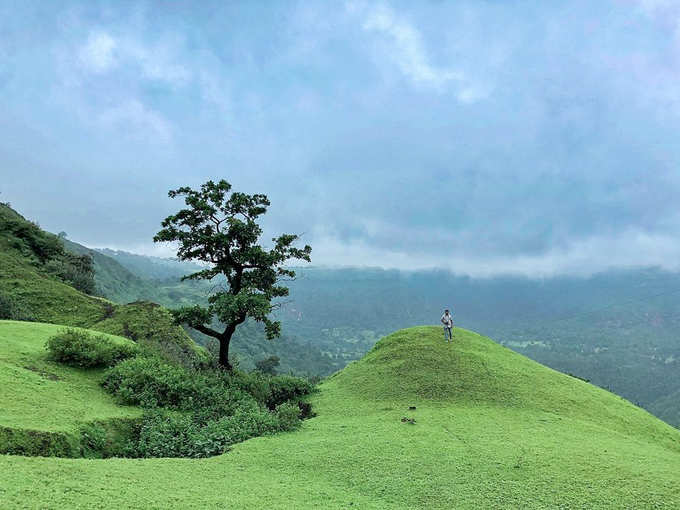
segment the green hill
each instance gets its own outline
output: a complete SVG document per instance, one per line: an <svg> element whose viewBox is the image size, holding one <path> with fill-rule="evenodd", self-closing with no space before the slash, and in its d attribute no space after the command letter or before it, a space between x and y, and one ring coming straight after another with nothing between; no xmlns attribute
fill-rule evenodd
<svg viewBox="0 0 680 510"><path fill-rule="evenodd" d="M99 385L102 370L76 370L46 359L45 343L49 337L65 328L50 324L10 321L0 321L0 401L4 404L0 408L0 453L10 453L72 456L79 446L80 426L97 421L104 422L141 416L140 409L118 406L111 396L105 393ZM131 342L124 338L104 335L118 342Z"/></svg>
<svg viewBox="0 0 680 510"><path fill-rule="evenodd" d="M180 357L189 362L202 358L205 354L180 326L176 325L166 309L147 301L137 301L122 305L94 295L89 295L74 287L74 282L89 278L88 287L95 288L95 271L105 271L99 281L120 286L119 292L134 292L135 287L127 284L145 284L113 260L44 231L37 225L27 220L5 204L0 204L0 319L30 320L61 325L87 328L106 333L123 336L138 342L146 343L174 357ZM93 257L90 270L73 276L73 262L78 263L85 254ZM68 249L64 247L64 240L68 245Z"/></svg>
<svg viewBox="0 0 680 510"><path fill-rule="evenodd" d="M577 379L553 371L472 332L456 329L454 345L445 344L439 327L421 327L400 331L381 340L365 358L352 364L323 383L313 402L318 416L306 422L299 431L245 441L223 456L202 460L172 459L122 459L92 460L0 456L0 496L8 508L75 508L79 507L168 508L677 508L680 504L680 486L676 483L680 465L680 432L619 397Z"/></svg>
<svg viewBox="0 0 680 510"><path fill-rule="evenodd" d="M62 239L66 250L79 255L87 255L92 258L93 262L96 287L98 293L113 301L122 303L134 301L141 299L149 299L153 294L149 284L131 272L115 260L97 251L66 239Z"/></svg>

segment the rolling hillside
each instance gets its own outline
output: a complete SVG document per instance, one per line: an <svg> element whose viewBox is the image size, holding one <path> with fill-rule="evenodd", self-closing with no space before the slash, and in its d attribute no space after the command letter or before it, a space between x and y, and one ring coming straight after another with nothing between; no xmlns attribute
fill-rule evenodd
<svg viewBox="0 0 680 510"><path fill-rule="evenodd" d="M79 427L95 421L110 422L141 416L140 409L117 405L112 397L103 391L99 384L103 370L76 370L48 360L45 345L48 338L65 329L58 325L12 321L0 321L0 401L4 404L0 408L0 452L21 454L42 455L78 456L80 435ZM117 342L131 342L124 338L105 335Z"/></svg>
<svg viewBox="0 0 680 510"><path fill-rule="evenodd" d="M323 383L313 402L318 416L306 422L300 431L251 440L235 446L231 453L205 460L167 459L130 460L126 459L91 460L0 456L0 495L8 508L45 508L105 507L128 508L664 508L677 508L680 502L677 474L680 470L680 432L619 397L570 376L557 373L472 332L456 329L454 344L444 344L439 327L421 327L400 331L381 340L364 359L353 363Z"/></svg>
<svg viewBox="0 0 680 510"><path fill-rule="evenodd" d="M121 336L191 358L203 356L203 352L180 326L176 325L168 311L156 304L146 301L118 304L104 298L87 294L75 288L68 279L61 276L65 259L68 263L70 251L64 249L63 240L41 229L4 204L0 204L0 305L0 319L12 319L27 320L85 328ZM108 261L103 255L95 260L93 266L106 268L105 276L116 274L119 279L111 278L104 281L121 283L126 279L133 281L139 280L113 260ZM86 248L80 247L77 255L88 254ZM96 287L93 279L91 287ZM91 279L96 275L88 274Z"/></svg>

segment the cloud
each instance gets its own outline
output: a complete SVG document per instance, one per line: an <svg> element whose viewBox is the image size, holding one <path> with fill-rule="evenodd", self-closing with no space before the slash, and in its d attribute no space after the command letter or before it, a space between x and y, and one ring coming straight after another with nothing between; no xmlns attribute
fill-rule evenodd
<svg viewBox="0 0 680 510"><path fill-rule="evenodd" d="M392 9L383 4L366 10L363 25L364 30L382 34L389 38L393 46L394 51L391 56L402 72L416 83L429 85L439 89L451 81L458 81L462 79L462 73L453 70L433 67L425 50L420 32L412 25L403 19L399 19Z"/></svg>
<svg viewBox="0 0 680 510"><path fill-rule="evenodd" d="M434 65L428 52L421 32L410 22L385 3L379 4L369 4L351 1L346 4L346 8L351 14L359 15L362 19L362 28L365 32L376 34L384 38L388 42L387 50L381 55L386 59L391 60L397 67L414 85L442 92L451 87L455 88L458 100L462 103L472 103L484 98L488 93L483 87L473 84L467 75L459 69Z"/></svg>
<svg viewBox="0 0 680 510"><path fill-rule="evenodd" d="M154 81L161 81L177 87L187 84L192 78L194 74L182 63L178 63L182 60L176 47L178 43L174 41L160 41L154 44L145 44L133 39L123 41L121 50L130 60L140 68L145 78Z"/></svg>
<svg viewBox="0 0 680 510"><path fill-rule="evenodd" d="M226 177L241 191L267 193L274 204L266 219L268 232L308 232L304 240L314 246L314 264L373 265L408 268L443 267L470 274L587 272L615 265L675 264L680 221L675 215L680 195L680 133L679 54L673 36L678 17L674 3L573 0L568 7L556 2L392 2L308 3L215 2L205 9L163 4L134 14L117 4L73 3L68 25L60 15L63 7L16 5L14 16L0 16L0 53L10 57L11 83L5 80L0 128L0 168L11 168L15 178L3 181L3 193L25 214L55 231L64 230L86 243L145 251L161 219L178 206L165 201L167 189ZM62 208L63 195L83 207Z"/></svg>
<svg viewBox="0 0 680 510"><path fill-rule="evenodd" d="M90 33L78 52L81 62L87 70L97 74L109 72L120 66L129 66L141 71L141 75L148 80L164 82L174 86L180 86L185 84L191 79L192 73L180 62L181 58L175 41L159 41L152 43L143 43L137 38L128 35L114 36L104 30L97 30Z"/></svg>
<svg viewBox="0 0 680 510"><path fill-rule="evenodd" d="M117 133L140 138L148 142L158 142L167 143L171 140L172 134L172 129L170 123L160 114L150 109L139 101L133 99L105 110L99 116L99 120L101 124L110 129L114 129Z"/></svg>
<svg viewBox="0 0 680 510"><path fill-rule="evenodd" d="M80 50L79 53L80 60L87 69L95 73L104 73L114 68L117 63L116 57L114 53L117 46L116 41L106 32L97 31L90 33L87 40Z"/></svg>
<svg viewBox="0 0 680 510"><path fill-rule="evenodd" d="M448 254L425 252L417 255L409 251L381 249L364 240L344 242L332 236L316 238L314 244L314 260L321 260L327 265L343 267L355 266L384 267L405 270L446 269L456 274L480 278L511 275L539 278L568 274L579 276L588 276L615 268L657 267L671 271L680 271L680 241L672 235L652 235L642 231L632 229L613 236L596 236L572 241L565 247L556 247L544 253L535 255L507 255L493 254L466 256L453 251Z"/></svg>

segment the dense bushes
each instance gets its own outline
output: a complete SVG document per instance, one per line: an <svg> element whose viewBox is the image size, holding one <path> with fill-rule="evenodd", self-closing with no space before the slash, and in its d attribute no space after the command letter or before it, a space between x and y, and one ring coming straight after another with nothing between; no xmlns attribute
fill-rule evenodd
<svg viewBox="0 0 680 510"><path fill-rule="evenodd" d="M303 379L292 377L270 377L256 372L249 374L238 372L231 373L214 369L192 370L154 356L139 356L118 364L106 374L103 386L123 403L142 406L148 410L142 421L134 444L128 446L126 455L140 457L204 457L223 453L233 444L253 437L296 428L300 422L300 408L297 401L313 391L313 386Z"/></svg>
<svg viewBox="0 0 680 510"><path fill-rule="evenodd" d="M306 380L290 376L270 376L257 371L245 373L239 371L229 372L215 368L192 368L172 361L152 350L119 343L105 337L93 337L84 331L69 329L49 339L47 346L51 359L82 368L110 366L101 385L123 404L139 406L147 410L142 418L113 428L107 424L89 424L81 429L81 455L88 457L205 457L224 453L231 445L253 437L294 429L299 426L301 417L309 417L309 405L302 402L303 397L314 391L314 386Z"/></svg>
<svg viewBox="0 0 680 510"><path fill-rule="evenodd" d="M0 320L34 320L33 315L26 307L18 304L13 297L7 294L0 292Z"/></svg>
<svg viewBox="0 0 680 510"><path fill-rule="evenodd" d="M49 339L46 346L51 359L72 366L84 368L110 367L122 360L135 356L139 350L137 346L131 343L127 344L118 343L104 336L93 336L84 331L69 328Z"/></svg>
<svg viewBox="0 0 680 510"><path fill-rule="evenodd" d="M203 423L197 421L187 414L162 410L151 411L144 417L136 446L135 456L142 457L207 457L222 454L233 444L255 437L295 428L299 425L297 406L288 403L282 405L274 414L256 406L249 409L238 408L233 414Z"/></svg>
<svg viewBox="0 0 680 510"><path fill-rule="evenodd" d="M48 273L52 274L81 292L91 295L96 294L96 286L94 276L94 264L91 256L87 255L78 255L70 253L64 251L60 256L49 260L45 263L45 269Z"/></svg>

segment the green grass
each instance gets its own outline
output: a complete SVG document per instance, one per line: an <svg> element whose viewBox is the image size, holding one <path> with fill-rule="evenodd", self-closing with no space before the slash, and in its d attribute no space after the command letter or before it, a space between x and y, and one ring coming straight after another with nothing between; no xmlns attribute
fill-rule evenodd
<svg viewBox="0 0 680 510"><path fill-rule="evenodd" d="M445 345L440 327L421 327L401 331L381 340L367 356L326 381L312 401L319 416L306 422L299 431L248 440L222 456L209 459L88 460L0 456L0 499L7 508L519 508L677 508L680 504L680 432L620 398L573 378L548 369L471 332L456 329L454 345ZM401 422L404 417L416 419L414 424Z"/></svg>
<svg viewBox="0 0 680 510"><path fill-rule="evenodd" d="M45 346L48 338L65 328L50 324L7 321L0 321L0 423L0 451L21 451L31 441L44 443L41 450L39 445L34 445L36 449L26 451L59 453L65 455L74 453L71 449L77 447L80 426L86 423L136 417L141 415L140 409L117 405L111 396L105 393L99 385L102 370L81 370L72 368L47 360ZM129 340L111 335L105 335L117 342L129 342ZM57 447L48 443L58 442Z"/></svg>

